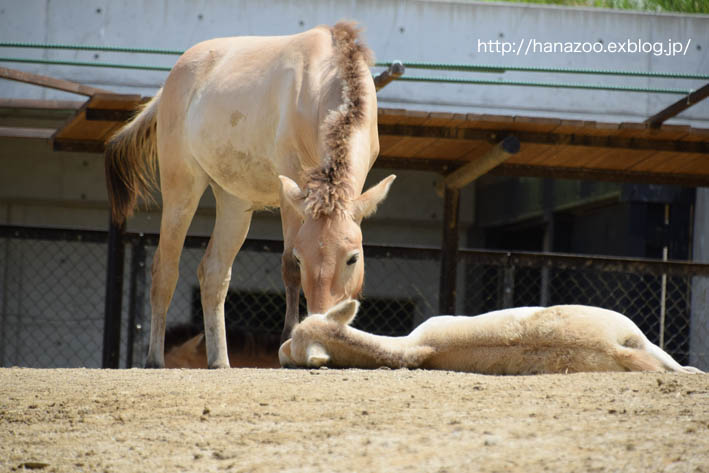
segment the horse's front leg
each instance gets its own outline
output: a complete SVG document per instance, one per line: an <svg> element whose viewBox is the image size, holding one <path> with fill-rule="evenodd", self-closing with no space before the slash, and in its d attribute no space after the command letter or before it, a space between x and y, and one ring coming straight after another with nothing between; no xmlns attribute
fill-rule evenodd
<svg viewBox="0 0 709 473"><path fill-rule="evenodd" d="M281 216L283 228L284 244L284 251L282 257L282 276L285 288L286 296L286 310L284 326L281 337L281 343L290 338L292 329L299 323L299 299L301 286L300 269L297 261L293 253L293 243L301 224L301 218L297 211L289 206L281 204Z"/></svg>
<svg viewBox="0 0 709 473"><path fill-rule="evenodd" d="M292 253L292 247L285 246L284 253L282 257L282 275L285 287L286 295L286 310L284 326L281 336L281 343L289 339L293 329L299 322L299 310L300 280L300 270Z"/></svg>

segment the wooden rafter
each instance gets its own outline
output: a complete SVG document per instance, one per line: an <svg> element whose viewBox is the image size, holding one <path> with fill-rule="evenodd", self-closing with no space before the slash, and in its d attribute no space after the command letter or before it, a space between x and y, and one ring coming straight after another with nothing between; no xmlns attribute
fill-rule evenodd
<svg viewBox="0 0 709 473"><path fill-rule="evenodd" d="M65 80L4 67L0 67L0 78L21 82L77 94L87 96L91 96L97 93L111 93L110 91L89 86Z"/></svg>
<svg viewBox="0 0 709 473"><path fill-rule="evenodd" d="M708 84L693 92L647 119L644 123L651 128L658 128L667 120L673 117L709 96L709 84Z"/></svg>

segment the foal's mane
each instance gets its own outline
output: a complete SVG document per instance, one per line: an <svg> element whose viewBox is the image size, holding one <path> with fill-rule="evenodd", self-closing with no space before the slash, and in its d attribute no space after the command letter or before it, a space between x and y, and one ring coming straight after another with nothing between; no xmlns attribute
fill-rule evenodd
<svg viewBox="0 0 709 473"><path fill-rule="evenodd" d="M372 52L363 42L359 35L360 29L353 22L338 22L331 30L335 53L334 60L338 76L342 82L342 104L336 109L329 112L321 126L320 133L324 137L324 146L327 154L323 165L310 171L307 176L305 204L306 212L313 218L335 214L344 214L347 202L352 196L353 191L347 179L350 173L348 158L350 150L350 139L354 130L364 122L367 93L365 85L369 73L361 67L363 62L370 66L372 62Z"/></svg>

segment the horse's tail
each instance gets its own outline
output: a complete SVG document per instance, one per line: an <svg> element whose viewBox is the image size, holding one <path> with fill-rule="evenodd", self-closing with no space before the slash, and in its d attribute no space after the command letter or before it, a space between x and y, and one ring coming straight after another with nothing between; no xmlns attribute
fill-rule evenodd
<svg viewBox="0 0 709 473"><path fill-rule="evenodd" d="M106 144L105 155L105 170L108 195L113 221L118 224L123 223L127 216L131 215L138 199L149 201L153 200L152 191L157 188L157 157L156 134L157 112L162 90L161 88L150 101L141 106L137 114L114 134Z"/></svg>

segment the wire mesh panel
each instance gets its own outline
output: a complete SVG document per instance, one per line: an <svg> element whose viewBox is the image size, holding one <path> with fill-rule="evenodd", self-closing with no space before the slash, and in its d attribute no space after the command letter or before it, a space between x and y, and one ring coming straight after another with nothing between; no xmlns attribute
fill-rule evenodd
<svg viewBox="0 0 709 473"><path fill-rule="evenodd" d="M408 258L383 252L369 254L365 248L366 260L365 283L360 311L353 326L376 334L393 336L407 334L422 321L437 313L438 297L438 287L440 268L438 260L413 258L413 254Z"/></svg>
<svg viewBox="0 0 709 473"><path fill-rule="evenodd" d="M578 304L596 306L616 311L628 316L654 343L661 346L682 364L694 363L705 368L709 367L709 332L705 312L707 306L692 301L692 274L663 274L658 262L637 262L613 265L593 264L594 258L577 258L574 263L561 259L555 262L549 255L527 255L522 265L515 264L513 255L500 254L494 264L479 263L474 253L466 255L466 291L463 303L466 314L475 314L509 307ZM692 325L692 310L694 306L694 321L703 320ZM690 345L692 331L696 341ZM486 263L491 258L482 258Z"/></svg>
<svg viewBox="0 0 709 473"><path fill-rule="evenodd" d="M528 254L463 250L459 251L458 313L473 315L506 307L566 304L587 304L615 310L629 316L653 342L661 345L679 361L709 370L709 270L706 265L563 255ZM101 367L106 290L107 234L103 232L33 229L0 226L0 365L38 367ZM366 280L361 307L354 326L377 334L404 335L427 318L438 313L440 273L440 251L432 248L401 248L366 246ZM281 243L249 240L236 258L225 306L226 325L243 331L279 334L282 329L286 302L281 277ZM150 318L149 289L157 235L125 235L125 262L120 339L120 367L142 366L147 353ZM197 272L208 239L190 237L182 254L178 284L168 314L168 328L186 324L194 335L202 330L203 321ZM300 315L306 314L305 299L301 297Z"/></svg>
<svg viewBox="0 0 709 473"><path fill-rule="evenodd" d="M689 362L689 353L690 289L687 277L667 277L664 300L662 296L662 276L632 273L600 273L596 271L580 270L560 270L553 272L549 287L551 304L572 303L598 306L621 312L634 321L653 343L661 345L681 363L685 364ZM664 322L662 319L664 303Z"/></svg>
<svg viewBox="0 0 709 473"><path fill-rule="evenodd" d="M419 323L436 312L438 293L438 261L398 257L376 252L366 257L366 282L360 309L354 324L358 328L382 335L402 335L408 333ZM281 276L281 247L270 245L255 249L253 245L240 251L232 267L232 275L225 303L225 318L227 330L236 329L240 331L278 334L282 331L286 308L285 292ZM195 334L202 331L203 317L197 271L207 240L193 238L188 247L183 250L180 262L180 277L168 314L168 332L179 334L181 340L185 331ZM155 247L152 240L146 251L147 286L151 282L150 273ZM140 353L134 356L135 363L147 354L147 330L141 334L144 340L139 346ZM301 293L300 304L300 316L307 314L306 302ZM142 301L145 313L150 314L148 297Z"/></svg>
<svg viewBox="0 0 709 473"><path fill-rule="evenodd" d="M39 235L18 234L0 240L1 303L2 317L0 321L0 359L2 366L50 367L101 367L102 351L104 312L106 244L99 241L86 241L81 234L45 235L43 240Z"/></svg>

